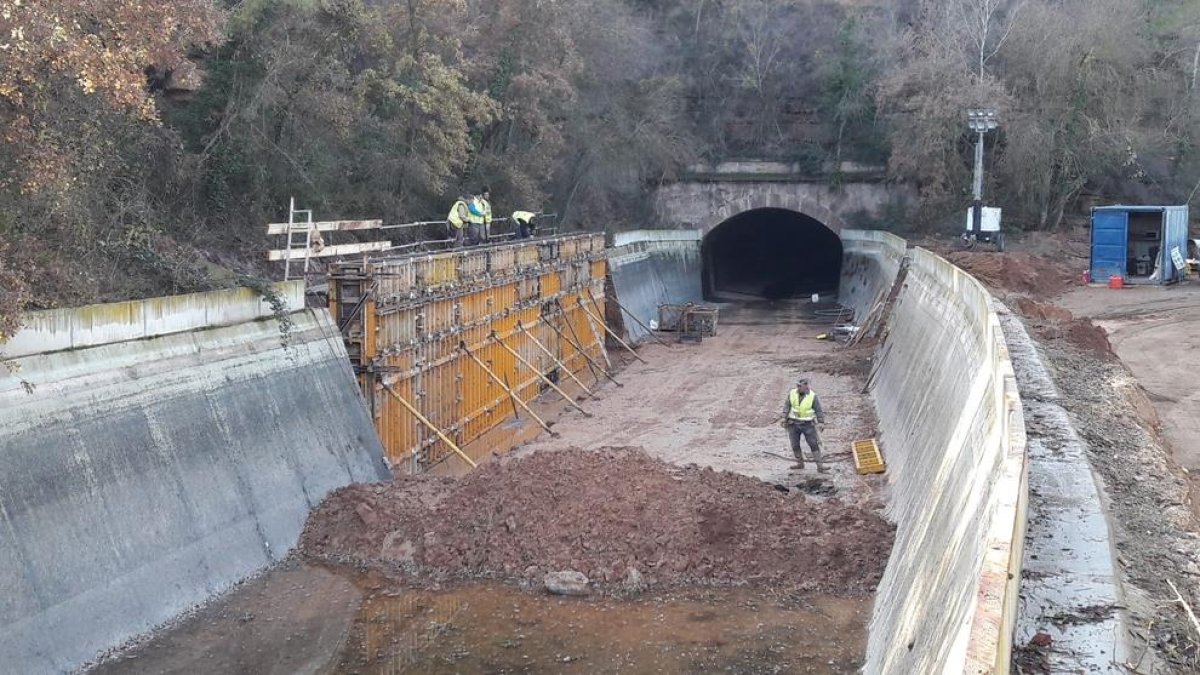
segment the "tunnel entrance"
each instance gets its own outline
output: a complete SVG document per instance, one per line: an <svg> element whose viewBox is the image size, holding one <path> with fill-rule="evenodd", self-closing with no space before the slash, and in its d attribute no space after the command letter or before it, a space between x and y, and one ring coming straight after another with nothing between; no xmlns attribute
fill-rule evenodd
<svg viewBox="0 0 1200 675"><path fill-rule="evenodd" d="M743 212L724 221L706 235L702 244L704 291L706 300L732 300L748 298L775 300L807 296L813 293L835 294L839 284L843 252L840 237L820 221L798 212L776 208L763 208Z"/></svg>

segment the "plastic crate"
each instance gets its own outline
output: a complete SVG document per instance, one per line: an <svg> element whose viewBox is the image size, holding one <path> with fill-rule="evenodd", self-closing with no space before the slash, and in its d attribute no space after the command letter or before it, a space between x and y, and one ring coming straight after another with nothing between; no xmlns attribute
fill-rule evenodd
<svg viewBox="0 0 1200 675"><path fill-rule="evenodd" d="M877 474L886 472L886 466L877 443L875 439L852 441L852 453L857 474Z"/></svg>

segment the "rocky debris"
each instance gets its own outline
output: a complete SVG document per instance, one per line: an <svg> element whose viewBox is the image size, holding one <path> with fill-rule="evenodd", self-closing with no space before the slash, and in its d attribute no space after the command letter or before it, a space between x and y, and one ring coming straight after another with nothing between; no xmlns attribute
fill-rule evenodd
<svg viewBox="0 0 1200 675"><path fill-rule="evenodd" d="M582 573L572 570L565 570L547 573L543 580L544 589L552 594L570 596L587 596L591 591L589 578Z"/></svg>
<svg viewBox="0 0 1200 675"><path fill-rule="evenodd" d="M627 571L623 586L625 591L630 592L638 592L644 589L646 584L643 576L635 567L630 567Z"/></svg>
<svg viewBox="0 0 1200 675"><path fill-rule="evenodd" d="M1049 634L1042 632L1037 632L1026 645L1017 646L1013 650L1013 672L1025 674L1047 674L1052 672L1050 660L1050 654L1052 647L1052 638Z"/></svg>
<svg viewBox="0 0 1200 675"><path fill-rule="evenodd" d="M401 477L390 483L348 486L335 492L311 515L300 544L305 553L328 560L403 566L418 574L436 577L490 577L537 585L547 570L575 570L590 579L593 587L615 591L630 585L675 585L697 583L768 585L795 590L848 594L872 592L880 579L892 545L894 528L871 510L842 503L838 498L808 499L799 493L783 494L769 484L747 476L692 467L679 467L651 458L639 450L609 448L595 451L567 450L536 452L524 457L490 461L463 478Z"/></svg>

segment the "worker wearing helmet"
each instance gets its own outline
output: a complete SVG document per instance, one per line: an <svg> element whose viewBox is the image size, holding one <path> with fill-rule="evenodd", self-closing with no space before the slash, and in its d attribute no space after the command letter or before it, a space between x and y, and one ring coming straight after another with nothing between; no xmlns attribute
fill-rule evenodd
<svg viewBox="0 0 1200 675"><path fill-rule="evenodd" d="M817 424L824 425L824 415L816 393L811 390L807 379L800 377L795 387L789 393L785 402L783 426L787 429L792 451L798 462L792 468L803 469L805 465L801 449L801 437L805 440L816 464L818 473L827 473L827 468L823 465Z"/></svg>
<svg viewBox="0 0 1200 675"><path fill-rule="evenodd" d="M450 238L454 241L454 247L459 248L463 247L464 237L464 229L468 221L469 214L468 207L468 198L464 196L460 196L453 205L447 217L447 224Z"/></svg>
<svg viewBox="0 0 1200 675"><path fill-rule="evenodd" d="M534 227L533 222L536 217L536 213L525 211L515 211L511 216L511 220L514 226L516 239L523 239L532 237L534 232Z"/></svg>

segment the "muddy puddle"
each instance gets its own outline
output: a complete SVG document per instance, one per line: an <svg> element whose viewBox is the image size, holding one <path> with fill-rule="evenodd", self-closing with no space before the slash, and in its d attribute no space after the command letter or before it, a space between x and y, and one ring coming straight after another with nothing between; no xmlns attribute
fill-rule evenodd
<svg viewBox="0 0 1200 675"><path fill-rule="evenodd" d="M466 584L440 590L417 589L373 575L362 576L305 565L288 564L245 585L173 627L119 655L93 671L108 674L205 672L275 674L304 672L367 675L397 675L401 673L854 673L861 663L871 605L870 597L843 598L781 595L741 589L694 589L619 599L603 597L565 598L488 582Z"/></svg>
<svg viewBox="0 0 1200 675"><path fill-rule="evenodd" d="M559 598L491 584L479 584L437 592L396 589L374 593L363 602L349 640L333 672L346 674L453 673L607 673L630 672L700 673L719 671L745 673L801 672L852 673L859 667L869 599L775 598L741 590L702 590L621 600L601 598Z"/></svg>

